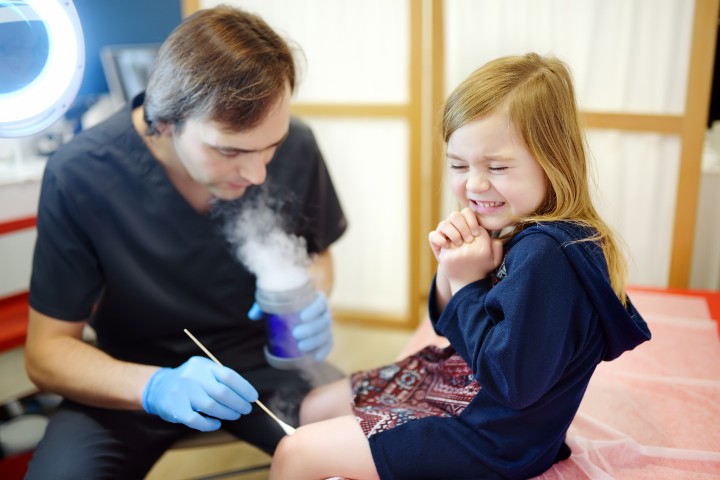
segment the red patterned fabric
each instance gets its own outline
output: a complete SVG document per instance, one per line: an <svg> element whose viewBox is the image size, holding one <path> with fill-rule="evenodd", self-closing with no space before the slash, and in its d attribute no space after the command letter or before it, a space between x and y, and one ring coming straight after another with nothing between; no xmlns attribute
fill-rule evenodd
<svg viewBox="0 0 720 480"><path fill-rule="evenodd" d="M459 415L477 393L480 388L466 362L450 346L443 349L430 346L411 356L396 363L373 370L354 373L351 377L351 381L354 398L353 411L365 434L368 438L376 433L390 429L412 420L433 416L447 417Z"/></svg>

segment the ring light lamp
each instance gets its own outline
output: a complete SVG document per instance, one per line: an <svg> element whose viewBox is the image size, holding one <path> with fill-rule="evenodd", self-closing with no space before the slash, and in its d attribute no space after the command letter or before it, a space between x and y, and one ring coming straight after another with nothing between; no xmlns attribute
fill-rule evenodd
<svg viewBox="0 0 720 480"><path fill-rule="evenodd" d="M32 135L48 127L64 114L72 103L79 89L84 69L84 42L79 19L72 0L0 0L0 137L16 137Z"/></svg>

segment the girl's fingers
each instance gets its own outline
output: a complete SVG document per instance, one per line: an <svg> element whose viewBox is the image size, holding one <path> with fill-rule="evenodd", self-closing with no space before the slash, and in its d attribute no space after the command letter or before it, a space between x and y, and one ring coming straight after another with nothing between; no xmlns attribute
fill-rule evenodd
<svg viewBox="0 0 720 480"><path fill-rule="evenodd" d="M471 209L466 207L462 209L460 213L463 218L468 229L470 234L474 237L480 236L485 229L481 226L475 213ZM466 239L467 242L471 240Z"/></svg>
<svg viewBox="0 0 720 480"><path fill-rule="evenodd" d="M464 238L462 234L449 218L449 219L441 221L438 225L435 231L439 235L443 236L448 240L448 244L443 246L447 246L454 245L458 246L463 244Z"/></svg>
<svg viewBox="0 0 720 480"><path fill-rule="evenodd" d="M453 212L447 219L459 234L459 242L453 242L457 245L460 245L465 242L469 242L474 239L475 235L472 229L472 223L478 221L474 218L474 214L470 215L463 208L463 211L457 212Z"/></svg>
<svg viewBox="0 0 720 480"><path fill-rule="evenodd" d="M472 241L478 232L478 229L481 229L474 215L469 209L464 209L468 211L456 211L451 213L448 218L440 222L435 230L443 235L455 246L459 246L466 242Z"/></svg>
<svg viewBox="0 0 720 480"><path fill-rule="evenodd" d="M435 256L437 258L442 248L447 248L451 246L451 242L443 235L437 231L431 231L428 236L428 240Z"/></svg>
<svg viewBox="0 0 720 480"><path fill-rule="evenodd" d="M472 242L475 238L480 237L489 242L489 234L481 225L474 212L469 208L465 208L460 211L456 211L451 213L448 218L440 222L435 230L430 233L428 238L434 253L437 259L441 249L453 246L459 247L465 243Z"/></svg>

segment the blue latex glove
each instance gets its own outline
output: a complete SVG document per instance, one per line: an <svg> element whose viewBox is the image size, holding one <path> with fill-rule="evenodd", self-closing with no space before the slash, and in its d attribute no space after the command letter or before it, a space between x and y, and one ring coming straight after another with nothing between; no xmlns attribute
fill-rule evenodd
<svg viewBox="0 0 720 480"><path fill-rule="evenodd" d="M177 368L161 368L150 378L143 392L142 404L145 411L158 416L171 423L181 423L199 431L211 431L219 429L221 425L220 420L236 420L252 411L251 404L258 399L258 393L252 385L234 370L216 364L206 357L194 356Z"/></svg>
<svg viewBox="0 0 720 480"><path fill-rule="evenodd" d="M331 313L325 295L318 292L313 302L298 313L302 322L293 329L293 335L298 342L298 347L303 353L308 353L312 352L315 359L319 361L324 360L329 354L333 345ZM258 320L262 318L263 312L256 302L254 303L248 313L248 317L252 320Z"/></svg>

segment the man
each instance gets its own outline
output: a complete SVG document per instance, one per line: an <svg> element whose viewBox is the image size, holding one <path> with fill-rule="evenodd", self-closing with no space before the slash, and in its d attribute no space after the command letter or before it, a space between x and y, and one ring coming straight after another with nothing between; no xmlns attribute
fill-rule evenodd
<svg viewBox="0 0 720 480"><path fill-rule="evenodd" d="M333 278L329 247L347 226L324 162L310 130L290 116L290 100L295 84L295 64L287 44L258 17L227 7L199 11L181 24L162 45L146 91L124 110L65 145L49 160L43 180L38 216L38 233L30 291L30 315L25 361L30 378L43 390L56 392L64 397L33 457L26 478L142 478L169 446L194 430L210 431L222 427L271 454L284 432L260 409L251 407L252 402L280 397L289 404L286 420L295 424L297 404L310 387L298 372L272 369L263 357L264 328L247 316L254 302L255 278L233 255L223 232L222 217L213 212L242 205L246 194L265 182L291 199L282 206L292 221L292 232L304 238L314 261L311 271L320 291L328 292ZM302 348L322 359L331 348L330 316L323 294L300 315L306 321L294 332ZM188 328L226 367L220 367L205 357L182 331ZM98 334L95 345L83 341L83 330L89 322Z"/></svg>

